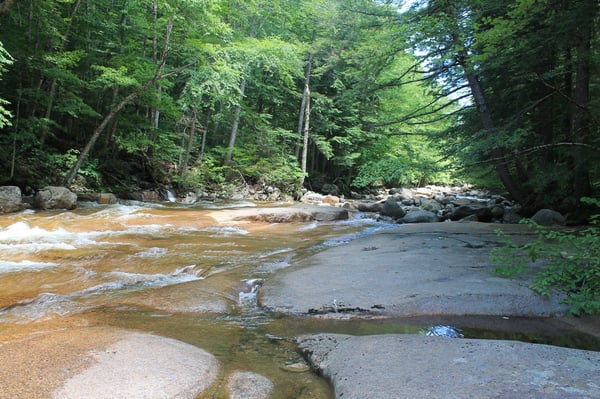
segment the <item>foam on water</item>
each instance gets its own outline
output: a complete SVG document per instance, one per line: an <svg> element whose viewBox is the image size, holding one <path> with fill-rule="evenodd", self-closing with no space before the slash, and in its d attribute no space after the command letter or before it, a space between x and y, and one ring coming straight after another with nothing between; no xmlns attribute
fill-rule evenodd
<svg viewBox="0 0 600 399"><path fill-rule="evenodd" d="M86 301L102 295L109 295L115 293L125 293L157 288L203 279L194 273L183 272L168 274L146 274L122 272L114 272L104 273L104 277L112 280L68 294L63 295L47 292L43 292L35 298L22 301L15 305L0 309L0 322L10 322L23 323L47 319L56 315L61 316L85 311L95 307L95 303Z"/></svg>
<svg viewBox="0 0 600 399"><path fill-rule="evenodd" d="M221 236L242 235L246 235L250 233L246 230L238 227L232 226L226 226L220 227L212 226L214 227L209 227L199 230L199 231L211 233Z"/></svg>
<svg viewBox="0 0 600 399"><path fill-rule="evenodd" d="M164 248L156 247L152 247L145 251L139 252L133 255L130 255L130 257L149 258L157 258L165 256L168 252L168 249Z"/></svg>
<svg viewBox="0 0 600 399"><path fill-rule="evenodd" d="M35 253L54 249L63 250L72 250L84 246L94 245L99 244L94 240L99 236L107 233L101 232L80 233L70 232L63 228L58 228L54 230L47 230L37 226L31 227L27 222L17 222L0 231L0 250L13 253L18 252Z"/></svg>
<svg viewBox="0 0 600 399"><path fill-rule="evenodd" d="M0 274L4 273L8 273L26 271L38 271L46 268L53 267L57 266L58 264L50 262L37 262L25 260L18 262L6 261L0 260Z"/></svg>

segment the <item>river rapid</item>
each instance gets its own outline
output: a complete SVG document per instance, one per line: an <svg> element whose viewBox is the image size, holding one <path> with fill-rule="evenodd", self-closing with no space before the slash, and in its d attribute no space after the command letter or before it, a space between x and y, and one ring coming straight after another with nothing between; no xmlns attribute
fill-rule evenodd
<svg viewBox="0 0 600 399"><path fill-rule="evenodd" d="M177 339L205 349L220 359L223 378L233 370L252 371L268 377L276 385L272 398L329 398L333 395L327 382L306 370L297 372L304 363L291 340L298 334L322 331L348 332L349 323L298 318L268 313L257 304L256 292L261 282L277 270L288 267L303 257L327 247L343 243L359 235L387 227L370 219L352 218L348 221L276 224L241 222L218 223L214 216L239 207L257 207L262 205L248 202L208 202L188 206L171 203L162 204L131 202L117 205L82 203L73 211L28 211L0 216L0 343L33 332L89 326L108 326L153 333ZM222 380L201 397L227 398Z"/></svg>

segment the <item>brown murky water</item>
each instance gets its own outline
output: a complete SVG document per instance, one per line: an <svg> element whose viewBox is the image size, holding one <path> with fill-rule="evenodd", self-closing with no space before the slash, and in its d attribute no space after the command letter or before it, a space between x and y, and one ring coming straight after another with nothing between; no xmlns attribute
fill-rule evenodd
<svg viewBox="0 0 600 399"><path fill-rule="evenodd" d="M289 321L284 317L269 314L258 307L251 286L253 279L268 279L271 274L307 254L373 227L375 222L360 219L330 223L266 224L252 223L218 223L209 214L226 212L233 207L257 205L248 203L208 203L191 207L172 204L133 203L105 206L85 204L70 212L27 212L0 216L0 339L10 334L31 332L51 323L52 328L68 328L72 325L106 325L150 332L178 339L210 351L220 359L225 377L232 370L249 370L265 375L275 383L274 398L331 398L331 390L327 383L310 372L291 372L285 366L304 362L291 341L294 335L312 330L306 322ZM226 398L223 386L217 385L202 397Z"/></svg>

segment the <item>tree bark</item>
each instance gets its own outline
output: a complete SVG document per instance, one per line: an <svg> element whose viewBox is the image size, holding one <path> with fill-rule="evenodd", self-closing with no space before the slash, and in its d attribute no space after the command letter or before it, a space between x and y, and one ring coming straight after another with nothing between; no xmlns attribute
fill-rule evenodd
<svg viewBox="0 0 600 399"><path fill-rule="evenodd" d="M200 149L199 154L197 161L198 163L202 162L204 155L206 143L206 141L208 133L208 128L211 116L212 113L210 109L207 112L205 125L203 129Z"/></svg>
<svg viewBox="0 0 600 399"><path fill-rule="evenodd" d="M301 169L303 173L300 183L303 186L307 170L308 145L309 143L310 117L310 90L308 84L305 87L304 91L306 99L304 114L303 142L302 156L301 165Z"/></svg>
<svg viewBox="0 0 600 399"><path fill-rule="evenodd" d="M75 164L65 178L64 183L65 187L71 185L71 184L95 143L110 122L120 111L123 107L129 103L145 90L151 87L159 80L165 76L162 73L166 62L168 51L170 38L173 25L171 21L169 21L166 34L165 41L160 62L152 79L150 80L128 95L120 102L113 107L93 133L87 144L81 152Z"/></svg>
<svg viewBox="0 0 600 399"><path fill-rule="evenodd" d="M314 57L314 53L310 53L309 58L307 65L307 69L305 75L305 81L301 106L299 114L297 131L299 137L302 137L303 135L305 111L308 98L310 94L308 89L310 84L310 80L312 71L312 65ZM296 151L296 158L298 158L300 154L300 148L301 147L297 146Z"/></svg>
<svg viewBox="0 0 600 399"><path fill-rule="evenodd" d="M232 158L233 150L235 146L241 116L241 112L242 104L245 93L246 83L246 79L242 78L240 85L240 95L239 102L235 109L234 120L233 125L231 131L229 143L226 155L224 161L225 165L230 165Z"/></svg>

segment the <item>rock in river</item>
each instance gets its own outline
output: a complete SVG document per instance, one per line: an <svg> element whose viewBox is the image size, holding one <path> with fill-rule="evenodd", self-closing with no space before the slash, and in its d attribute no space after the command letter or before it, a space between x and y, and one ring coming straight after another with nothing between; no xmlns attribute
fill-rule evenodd
<svg viewBox="0 0 600 399"><path fill-rule="evenodd" d="M218 362L215 357L201 349L179 341L149 334L126 332L115 342L104 349L91 352L94 362L87 368L69 378L61 388L55 392L54 398L67 399L72 398L105 399L130 398L164 398L193 399L207 388L215 381L218 371Z"/></svg>
<svg viewBox="0 0 600 399"><path fill-rule="evenodd" d="M301 349L312 363L314 368L332 380L336 398L351 399L377 399L400 398L423 399L519 398L540 399L591 399L600 397L600 352L587 351L513 341L461 339L451 339L410 334L357 336L330 334L305 335L298 339Z"/></svg>

